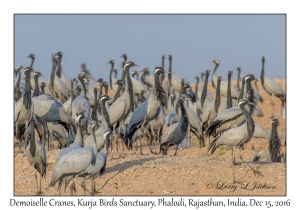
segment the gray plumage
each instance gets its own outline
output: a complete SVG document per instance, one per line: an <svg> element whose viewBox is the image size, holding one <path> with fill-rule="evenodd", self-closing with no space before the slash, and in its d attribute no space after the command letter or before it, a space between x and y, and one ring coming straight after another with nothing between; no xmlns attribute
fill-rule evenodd
<svg viewBox="0 0 300 210"><path fill-rule="evenodd" d="M181 87L181 79L183 78L181 78L172 71L172 57L173 56L169 55L169 68L168 77L170 85L170 87L172 87L174 91L178 92L179 94Z"/></svg>
<svg viewBox="0 0 300 210"><path fill-rule="evenodd" d="M110 129L103 134L103 138L105 139L104 148L102 151L97 153L96 158L96 162L94 165L92 164L89 165L84 171L79 174L79 177L84 177L84 179L81 185L84 189L84 191L86 190L85 187L85 181L91 179L92 179L92 193L90 194L94 195L96 191L95 188L95 183L94 179L98 177L103 175L105 173L105 169L107 157L107 146L109 141L110 143L110 137L111 133ZM93 137L94 139L95 137L96 139L94 129L92 133Z"/></svg>
<svg viewBox="0 0 300 210"><path fill-rule="evenodd" d="M76 119L77 129L75 139L72 145L63 149L58 152L56 156L54 165L56 165L56 164L61 158L62 157L66 154L74 150L82 147L83 145L83 139L81 131L80 119L84 117L85 116L81 113L79 113Z"/></svg>
<svg viewBox="0 0 300 210"><path fill-rule="evenodd" d="M208 95L207 87L209 74L210 74L210 70L206 70L205 77L205 79L201 94L200 98L196 103L196 109L197 115L202 121L203 112L207 105L212 101Z"/></svg>
<svg viewBox="0 0 300 210"><path fill-rule="evenodd" d="M259 124L255 122L255 129L253 134L253 138L264 138L268 140L270 139L270 132L264 128Z"/></svg>
<svg viewBox="0 0 300 210"><path fill-rule="evenodd" d="M56 74L63 82L66 85L69 95L71 95L72 88L71 85L72 82L70 78L66 75L62 69L62 52L56 52L58 53L54 54L58 56L58 64Z"/></svg>
<svg viewBox="0 0 300 210"><path fill-rule="evenodd" d="M237 106L237 100L233 99L232 100L231 93L231 77L233 74L232 70L231 72L230 70L228 73L228 78L227 93L226 97L221 103L218 109L218 113L220 113L225 110L231 108L233 106Z"/></svg>
<svg viewBox="0 0 300 210"><path fill-rule="evenodd" d="M86 97L86 84L91 76L84 72L81 72L78 76L79 81L81 82L83 91L81 91L81 94L76 97L72 103L72 118L75 119L77 114L79 113L83 113L84 115L84 116L81 120L81 125L82 129L87 131L87 128L90 118L91 107L89 102Z"/></svg>
<svg viewBox="0 0 300 210"><path fill-rule="evenodd" d="M217 69L220 64L220 61L218 60L214 60L211 62L215 63L215 67L212 76L212 84L215 89L217 86L217 78L216 73ZM220 85L220 92L221 96L222 96L226 97L227 93L227 89L228 83L226 81L222 81ZM239 91L236 86L231 85L231 94L232 98L237 99L238 99L239 95Z"/></svg>
<svg viewBox="0 0 300 210"><path fill-rule="evenodd" d="M26 156L31 165L33 165L35 169L39 172L40 176L40 187L38 192L37 190L37 194L41 194L41 180L43 176L45 179L46 173L46 169L47 157L45 149L39 142L35 140L34 129L34 120L35 119L31 118L31 122L29 126L29 135L27 135L27 139L29 139L28 145L27 145L25 153ZM36 180L37 182L37 177Z"/></svg>
<svg viewBox="0 0 300 210"><path fill-rule="evenodd" d="M70 176L72 177L71 194L76 193L75 183L75 179L79 176L79 174L87 169L90 164L95 165L96 161L96 156L97 150L96 146L96 142L94 139L94 144L91 146L87 147L83 147L73 150L61 157L54 167L53 170L50 186L55 186L56 182ZM94 123L94 126L96 126L96 123Z"/></svg>
<svg viewBox="0 0 300 210"><path fill-rule="evenodd" d="M162 152L163 155L166 155L169 147L177 144L176 149L174 156L175 154L176 156L178 146L183 140L186 136L188 128L189 122L189 121L183 102L183 100L187 100L186 96L182 95L180 99L179 105L181 113L181 117L179 121L176 123L169 126L163 133L161 137L161 144L160 148Z"/></svg>
<svg viewBox="0 0 300 210"><path fill-rule="evenodd" d="M131 79L129 73L129 68L135 66L139 66L131 61L125 63L123 72L125 80L122 80L125 82L125 86L123 94L107 109L108 113L110 117L111 125L115 125L116 124L120 125L128 116L130 112L134 110L133 93L133 89Z"/></svg>
<svg viewBox="0 0 300 210"><path fill-rule="evenodd" d="M237 127L238 126L242 124L245 120L245 118L241 109L237 106L225 110L217 115L217 116L211 123L209 127L205 133L209 136L213 136L215 137L221 133L231 128ZM254 104L256 103L253 88L251 88L251 81L255 79L254 75L250 74L245 77L245 78L247 85L247 93L246 97L248 101ZM250 110L250 115L253 111L255 107L248 106L247 110ZM241 90L241 96L242 94L243 90L242 92Z"/></svg>
<svg viewBox="0 0 300 210"><path fill-rule="evenodd" d="M163 88L162 87L159 80L159 75L165 71L160 66L155 68L155 84L153 88L150 93L149 97L139 106L136 108L132 114L126 129L126 134L124 138L127 146L132 137L135 131L140 128L140 127L144 122L145 119L145 126L147 126L150 121L154 119L158 116L160 112L160 108L166 104L167 100L167 95Z"/></svg>
<svg viewBox="0 0 300 210"><path fill-rule="evenodd" d="M154 84L154 76L149 75L149 71L148 68L144 68L139 72L143 72L143 74L141 76L141 80L143 83L143 84L147 86L147 87L149 91L151 87L152 88Z"/></svg>
<svg viewBox="0 0 300 210"><path fill-rule="evenodd" d="M220 146L223 145L232 146L232 156L233 164L235 164L235 152L236 146L239 146L244 144L250 141L253 135L255 125L253 120L251 116L247 110L245 109L245 105L248 104L256 106L254 104L250 103L245 99L241 99L238 105L243 112L245 116L246 120L247 121L240 126L230 129L226 131L221 135L213 140L210 144L207 151L211 150L211 154L213 154L216 149Z"/></svg>
<svg viewBox="0 0 300 210"><path fill-rule="evenodd" d="M267 93L272 96L272 105L273 111L272 109L272 114L274 117L274 96L278 97L282 102L282 109L284 105L284 103L286 100L286 95L283 90L279 83L266 77L264 71L265 58L263 56L262 58L262 68L260 78L261 83L266 93Z"/></svg>

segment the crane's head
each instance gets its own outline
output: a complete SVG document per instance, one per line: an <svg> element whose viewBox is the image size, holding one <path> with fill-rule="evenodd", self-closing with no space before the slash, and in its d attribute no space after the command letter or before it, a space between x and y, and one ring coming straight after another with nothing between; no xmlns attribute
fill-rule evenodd
<svg viewBox="0 0 300 210"><path fill-rule="evenodd" d="M255 76L252 74L248 74L245 76L245 80L246 82L249 81L255 80Z"/></svg>
<svg viewBox="0 0 300 210"><path fill-rule="evenodd" d="M222 81L222 76L218 76L217 79L218 81Z"/></svg>
<svg viewBox="0 0 300 210"><path fill-rule="evenodd" d="M154 74L157 75L167 72L167 71L164 70L162 66L159 66L155 67L155 69Z"/></svg>
<svg viewBox="0 0 300 210"><path fill-rule="evenodd" d="M41 82L40 86L43 87L47 86L46 85L46 82Z"/></svg>
<svg viewBox="0 0 300 210"><path fill-rule="evenodd" d="M125 62L124 67L125 70L127 68L125 67L129 67L138 66L139 68L139 65L134 63L135 62L129 61L127 62Z"/></svg>
<svg viewBox="0 0 300 210"><path fill-rule="evenodd" d="M89 82L89 79L93 77L85 72L80 72L78 75L78 79L81 80L86 81L84 82Z"/></svg>
<svg viewBox="0 0 300 210"><path fill-rule="evenodd" d="M244 106L248 104L255 106L255 104L250 102L246 99L240 99L240 100L238 104L239 107Z"/></svg>
<svg viewBox="0 0 300 210"><path fill-rule="evenodd" d="M34 72L33 76L35 77L33 78L44 77L41 73L42 72L37 72L39 71L35 72Z"/></svg>
<svg viewBox="0 0 300 210"><path fill-rule="evenodd" d="M81 85L77 85L74 89L73 87L73 90L81 91L82 89Z"/></svg>
<svg viewBox="0 0 300 210"><path fill-rule="evenodd" d="M239 67L236 68L236 69L238 72L239 74L241 72L241 68Z"/></svg>
<svg viewBox="0 0 300 210"><path fill-rule="evenodd" d="M31 72L39 72L34 70L30 67L26 67L23 71L24 77L27 78Z"/></svg>
<svg viewBox="0 0 300 210"><path fill-rule="evenodd" d="M96 82L101 83L103 82L103 78L99 78L99 80L98 78Z"/></svg>
<svg viewBox="0 0 300 210"><path fill-rule="evenodd" d="M114 65L114 63L115 65L114 60L111 60L107 62L107 64L111 64Z"/></svg>
<svg viewBox="0 0 300 210"><path fill-rule="evenodd" d="M272 126L273 125L278 126L279 124L279 120L277 118L273 118L270 124Z"/></svg>
<svg viewBox="0 0 300 210"><path fill-rule="evenodd" d="M61 53L60 51L55 54L55 55L59 57L62 57L62 51Z"/></svg>
<svg viewBox="0 0 300 210"><path fill-rule="evenodd" d="M171 93L170 91L169 96L172 100L175 100L175 94L172 92Z"/></svg>
<svg viewBox="0 0 300 210"><path fill-rule="evenodd" d="M264 63L265 60L265 57L263 56L262 55L261 59Z"/></svg>
<svg viewBox="0 0 300 210"><path fill-rule="evenodd" d="M199 76L196 76L195 78L198 83L200 79Z"/></svg>
<svg viewBox="0 0 300 210"><path fill-rule="evenodd" d="M94 94L97 94L98 90L98 88L96 86L93 91L94 91Z"/></svg>
<svg viewBox="0 0 300 210"><path fill-rule="evenodd" d="M228 76L233 76L233 71L228 71Z"/></svg>
<svg viewBox="0 0 300 210"><path fill-rule="evenodd" d="M132 71L131 76L134 77L135 75L139 76L139 73L136 71Z"/></svg>
<svg viewBox="0 0 300 210"><path fill-rule="evenodd" d="M35 57L35 55L33 54L31 54L26 57L34 59Z"/></svg>
<svg viewBox="0 0 300 210"><path fill-rule="evenodd" d="M116 84L122 87L124 86L124 82L122 80L118 80L113 84Z"/></svg>
<svg viewBox="0 0 300 210"><path fill-rule="evenodd" d="M110 130L108 130L104 132L103 136L106 143L109 142L111 142L111 137L112 131Z"/></svg>
<svg viewBox="0 0 300 210"><path fill-rule="evenodd" d="M99 98L101 102L104 102L110 99L108 95L104 94L99 97Z"/></svg>
<svg viewBox="0 0 300 210"><path fill-rule="evenodd" d="M22 65L18 65L20 66L17 66L16 70L19 71L24 68Z"/></svg>
<svg viewBox="0 0 300 210"><path fill-rule="evenodd" d="M91 120L90 123L91 128L94 132L96 126L98 126L97 122L93 120Z"/></svg>
<svg viewBox="0 0 300 210"><path fill-rule="evenodd" d="M143 72L145 74L149 75L149 71L148 68L144 68L139 72Z"/></svg>
<svg viewBox="0 0 300 210"><path fill-rule="evenodd" d="M172 55L167 56L169 57L169 60L172 60Z"/></svg>
<svg viewBox="0 0 300 210"><path fill-rule="evenodd" d="M166 55L164 54L162 54L162 58L165 58Z"/></svg>
<svg viewBox="0 0 300 210"><path fill-rule="evenodd" d="M122 54L120 57L125 59L126 61L127 59L127 55L126 54Z"/></svg>
<svg viewBox="0 0 300 210"><path fill-rule="evenodd" d="M79 121L84 117L84 113L80 112L81 113L76 113L76 116L75 121L77 124L81 122Z"/></svg>
<svg viewBox="0 0 300 210"><path fill-rule="evenodd" d="M208 63L215 63L216 65L220 65L220 61L216 59L214 59Z"/></svg>

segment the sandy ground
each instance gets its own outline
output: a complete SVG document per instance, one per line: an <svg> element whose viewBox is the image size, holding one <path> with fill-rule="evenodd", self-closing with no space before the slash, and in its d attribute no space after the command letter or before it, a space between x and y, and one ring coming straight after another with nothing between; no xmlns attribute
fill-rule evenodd
<svg viewBox="0 0 300 210"><path fill-rule="evenodd" d="M108 195L165 195L163 196L185 195L286 195L286 163L250 163L249 160L254 152L251 148L251 142L245 146L245 150L236 150L236 156L239 164L233 167L231 160L231 148L225 147L219 147L212 156L207 151L207 147L200 149L198 141L192 137L195 147L188 149L178 150L177 156L173 156L175 151L172 147L169 151L167 156L150 154L147 144L143 140L143 155L140 154L140 149L129 151L125 148L123 152L121 145L119 152L114 152L114 159L109 153L106 168L106 173L101 177L96 179L97 196ZM23 147L21 150L16 146L14 149L14 195L36 195L35 169L30 164L25 156ZM264 99L264 103L258 102L258 106L263 110L264 117L259 118L254 116L254 121L260 124L265 128L270 131L271 114L271 103L270 96L266 94L259 83L259 89L260 93ZM57 195L57 185L51 188L47 188L51 179L54 162L58 149L47 151L48 161L46 178L42 180L42 195ZM280 125L278 129L279 136L282 142L286 141L286 120L281 117L280 100L275 98L275 116L280 120ZM268 140L264 139L253 139L255 148L259 153L268 149ZM82 178L78 178L76 182L77 195L84 195L84 191L80 185ZM91 191L91 181L86 181L87 190L86 195L90 195ZM68 186L65 193L62 189L62 195L71 195ZM285 80L278 80L282 86L285 92ZM214 98L214 91L209 84L209 89ZM285 152L285 147L283 147L281 152Z"/></svg>

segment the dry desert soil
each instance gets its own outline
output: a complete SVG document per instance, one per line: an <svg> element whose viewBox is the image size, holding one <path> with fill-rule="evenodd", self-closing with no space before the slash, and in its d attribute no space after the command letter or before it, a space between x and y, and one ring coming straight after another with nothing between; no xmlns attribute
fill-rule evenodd
<svg viewBox="0 0 300 210"><path fill-rule="evenodd" d="M213 155L207 152L207 146L200 149L198 141L193 136L194 148L178 150L177 156L173 156L175 151L172 147L166 155L157 155L151 154L145 141L143 143L143 155L140 154L140 149L129 151L125 147L124 152L120 144L119 151L114 153L113 158L110 152L108 155L105 175L96 179L96 188L97 192L96 196L111 195L161 195L165 196L186 195L250 195L254 196L259 195L286 195L286 163L251 163L249 161L254 151L251 148L251 143L246 144L244 150L237 149L236 154L237 160L239 164L233 167L231 160L231 148L223 147L219 147ZM24 154L24 147L19 150L18 143L14 138L14 196L27 195L36 195L35 169L30 164ZM271 97L264 91L259 82L259 92L264 99L263 103L258 102L258 106L262 109L264 117L254 117L254 121L258 123L270 131L271 113ZM42 181L42 195L57 195L57 186L47 188L51 179L55 157L59 149L55 149L47 151L48 160L46 177ZM281 117L280 100L275 98L275 117L279 118L280 124L278 130L279 136L282 142L286 141L286 120ZM255 150L261 153L268 149L268 140L261 138L254 139ZM76 195L84 195L84 191L80 185L82 178L78 178L76 182ZM91 196L91 181L86 181L87 190L86 195ZM70 190L68 186L65 193L63 189L61 195L70 195ZM282 86L285 92L285 80L277 80ZM214 90L209 83L209 90L214 97ZM281 152L286 153L284 145ZM114 92L108 92L112 96Z"/></svg>

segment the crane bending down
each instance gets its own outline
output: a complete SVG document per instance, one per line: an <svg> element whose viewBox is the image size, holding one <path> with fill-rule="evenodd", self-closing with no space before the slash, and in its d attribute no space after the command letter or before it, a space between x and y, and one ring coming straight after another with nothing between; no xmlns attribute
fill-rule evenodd
<svg viewBox="0 0 300 210"><path fill-rule="evenodd" d="M166 155L169 147L177 144L176 149L174 156L177 154L178 145L183 141L186 136L188 129L189 121L185 108L183 101L191 100L184 94L180 96L179 101L180 99L179 104L181 113L181 117L179 121L176 123L169 126L164 132L161 137L161 144L160 148L162 152L163 155Z"/></svg>
<svg viewBox="0 0 300 210"><path fill-rule="evenodd" d="M252 118L248 111L245 109L245 105L248 104L255 106L255 104L249 102L245 99L241 99L238 105L243 112L245 116L246 120L246 122L241 125L241 126L230 129L226 131L221 135L213 140L210 144L207 151L211 150L211 154L213 154L216 149L220 146L223 145L232 146L232 158L233 164L234 166L236 164L235 159L235 152L236 146L239 146L244 144L250 141L253 135L255 126Z"/></svg>

